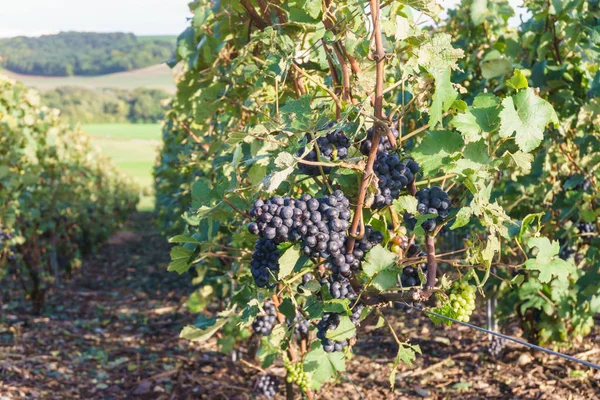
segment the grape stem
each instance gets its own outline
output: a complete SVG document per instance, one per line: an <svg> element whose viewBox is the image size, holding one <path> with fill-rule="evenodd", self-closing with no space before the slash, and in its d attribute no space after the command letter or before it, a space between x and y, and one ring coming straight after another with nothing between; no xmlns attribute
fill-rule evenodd
<svg viewBox="0 0 600 400"><path fill-rule="evenodd" d="M285 324L286 322L285 316L279 311L279 307L281 303L278 294L272 294L272 300L277 312L277 318L280 324ZM293 363L297 361L297 353L294 344L290 340L287 352L291 362ZM286 398L293 400L294 399L293 386L290 382L286 382ZM308 399L311 400L313 399L312 393L309 389L305 393ZM281 292L281 284L279 289Z"/></svg>
<svg viewBox="0 0 600 400"><path fill-rule="evenodd" d="M321 83L308 74L293 61L291 64L296 71L298 73L310 81L318 86L328 94L332 98L336 105L336 107L342 108L342 104L340 100L337 95L326 86Z"/></svg>
<svg viewBox="0 0 600 400"><path fill-rule="evenodd" d="M438 268L435 252L435 237L430 235L426 234L426 240L427 266L427 279L426 288L429 290L435 287L437 271L437 266Z"/></svg>
<svg viewBox="0 0 600 400"><path fill-rule="evenodd" d="M364 223L362 220L362 212L367 190L373 174L373 166L375 161L380 140L380 136L382 132L387 132L387 127L379 121L386 120L383 116L383 93L385 53L384 53L379 12L379 8L380 4L379 0L370 0L370 6L374 29L373 34L375 39L376 49L375 53L376 67L376 84L374 98L374 113L376 120L374 126L374 132L371 147L360 188L353 220L347 245L347 252L350 253L353 251L359 224L363 224L362 229L364 232Z"/></svg>

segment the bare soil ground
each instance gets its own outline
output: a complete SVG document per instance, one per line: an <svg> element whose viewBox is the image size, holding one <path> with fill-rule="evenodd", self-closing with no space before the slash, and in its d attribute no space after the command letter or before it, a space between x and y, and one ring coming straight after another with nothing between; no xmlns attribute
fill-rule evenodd
<svg viewBox="0 0 600 400"><path fill-rule="evenodd" d="M150 214L136 214L123 231L114 235L93 258L86 260L79 276L52 291L43 317L34 317L27 313L27 304L10 304L5 310L5 334L0 335L0 399L253 399L252 387L259 372L248 364L233 359L246 357L243 350L233 356L219 353L214 339L202 344L192 344L177 337L183 325L193 323L195 316L187 312L183 304L192 290L190 277L166 272L169 245L154 231ZM600 372L510 343L500 359L493 359L485 352L490 339L486 335L461 327L435 327L425 316L389 310L398 335L420 345L423 353L411 367L402 365L397 375L395 392L390 392L388 377L396 351L396 344L386 330L369 327L359 335L354 358L347 363L348 372L335 384L330 384L316 395L318 399L600 399ZM598 326L585 342L563 351L589 361L600 362L600 330ZM484 326L483 315L475 315L475 325ZM275 367L270 371L283 376L283 367Z"/></svg>

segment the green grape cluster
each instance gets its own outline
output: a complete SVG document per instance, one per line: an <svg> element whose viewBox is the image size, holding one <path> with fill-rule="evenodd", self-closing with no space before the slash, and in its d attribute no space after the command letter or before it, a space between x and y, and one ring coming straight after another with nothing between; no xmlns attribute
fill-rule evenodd
<svg viewBox="0 0 600 400"><path fill-rule="evenodd" d="M294 383L305 393L310 387L310 380L308 375L304 371L303 363L292 363L286 360L284 364L288 373L286 379L287 383Z"/></svg>
<svg viewBox="0 0 600 400"><path fill-rule="evenodd" d="M456 320L463 322L468 322L472 313L475 308L476 287L465 282L461 282L455 281L452 285L449 294L450 306L457 315Z"/></svg>

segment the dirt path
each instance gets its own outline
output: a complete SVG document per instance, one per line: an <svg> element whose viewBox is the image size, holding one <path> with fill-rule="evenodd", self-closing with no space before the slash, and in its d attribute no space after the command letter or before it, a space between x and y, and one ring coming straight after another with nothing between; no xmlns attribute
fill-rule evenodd
<svg viewBox="0 0 600 400"><path fill-rule="evenodd" d="M252 386L258 371L217 352L216 337L203 344L192 344L177 338L181 327L194 321L195 316L187 312L183 304L192 291L191 277L167 272L169 246L153 227L150 214L133 215L127 226L100 249L96 256L86 261L79 276L51 293L43 317L31 317L19 306L8 310L7 321L20 331L13 346L0 346L0 400L21 399L252 399ZM401 366L397 375L395 392L390 394L388 377L396 346L388 332L370 327L360 334L354 358L347 363L348 371L337 384L328 386L315 397L321 399L580 399L600 398L600 372L537 353L531 353L516 345L509 347L500 360L491 359L485 351L489 338L466 328L435 327L423 316L389 310L399 337L420 345L424 354L417 359L413 367ZM585 343L567 351L589 361L600 362L600 330L598 326ZM483 315L475 315L474 324L484 326ZM283 376L283 367L274 367L270 371Z"/></svg>

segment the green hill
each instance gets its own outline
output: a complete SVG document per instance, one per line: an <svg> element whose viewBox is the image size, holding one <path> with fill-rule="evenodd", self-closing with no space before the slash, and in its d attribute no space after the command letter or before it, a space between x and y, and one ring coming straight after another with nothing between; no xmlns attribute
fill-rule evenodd
<svg viewBox="0 0 600 400"><path fill-rule="evenodd" d="M170 59L174 55L175 44L173 38L169 36L150 36L141 38L131 33L62 32L55 35L46 35L38 37L17 37L5 39L0 39L0 65L10 71L21 74L44 76L94 76L134 70L151 66L162 63Z"/></svg>

